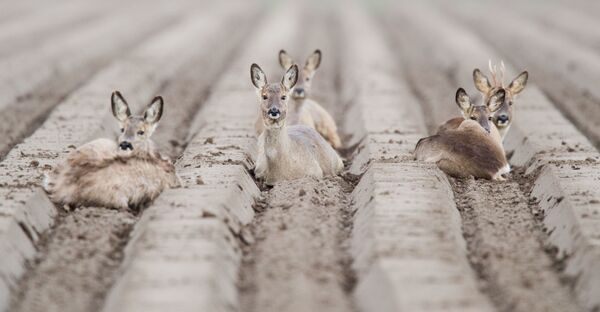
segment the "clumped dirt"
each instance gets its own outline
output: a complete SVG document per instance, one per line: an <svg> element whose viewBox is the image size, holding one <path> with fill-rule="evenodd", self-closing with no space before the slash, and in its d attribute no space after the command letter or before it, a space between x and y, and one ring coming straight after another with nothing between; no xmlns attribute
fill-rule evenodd
<svg viewBox="0 0 600 312"><path fill-rule="evenodd" d="M500 311L582 311L575 301L568 279L562 278L551 248L546 245L546 237L533 201L529 197L533 176L524 176L523 171L519 170L512 173L508 180L503 182L469 179L451 179L455 195L456 203L463 219L463 233L467 243L469 260L478 275L481 289L487 294Z"/></svg>
<svg viewBox="0 0 600 312"><path fill-rule="evenodd" d="M251 229L256 241L246 248L243 262L241 284L241 306L246 311L353 311L349 295L354 279L350 269L351 260L348 251L349 239L351 228L350 223L348 195L353 186L340 177L329 177L322 179L307 178L279 183L269 190L262 193L264 197L257 205L258 212Z"/></svg>
<svg viewBox="0 0 600 312"><path fill-rule="evenodd" d="M137 218L132 213L102 208L84 207L69 213L63 213L57 221L51 236L46 236L39 246L38 257L31 265L19 286L20 292L13 296L11 311L39 312L67 312L96 311L101 307L105 292L115 279L115 272L123 259L123 249L129 237L130 232Z"/></svg>

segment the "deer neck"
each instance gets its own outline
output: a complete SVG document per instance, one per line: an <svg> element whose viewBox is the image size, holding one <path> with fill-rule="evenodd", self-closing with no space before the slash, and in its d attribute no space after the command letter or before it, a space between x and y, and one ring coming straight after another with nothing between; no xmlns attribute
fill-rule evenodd
<svg viewBox="0 0 600 312"><path fill-rule="evenodd" d="M501 147L503 147L503 136L499 129L492 123L490 129L490 135L493 141Z"/></svg>
<svg viewBox="0 0 600 312"><path fill-rule="evenodd" d="M281 127L277 128L269 128L265 129L264 134L264 142L265 154L269 162L273 162L275 163L285 155L289 150L290 143L291 141L288 134L285 122Z"/></svg>
<svg viewBox="0 0 600 312"><path fill-rule="evenodd" d="M499 133L501 138L501 142L503 142L503 141L506 136L511 125L510 124L507 126L502 128L498 128Z"/></svg>
<svg viewBox="0 0 600 312"><path fill-rule="evenodd" d="M293 99L290 101L289 102L289 109L297 114L301 109L306 100L306 98L302 98L304 99Z"/></svg>

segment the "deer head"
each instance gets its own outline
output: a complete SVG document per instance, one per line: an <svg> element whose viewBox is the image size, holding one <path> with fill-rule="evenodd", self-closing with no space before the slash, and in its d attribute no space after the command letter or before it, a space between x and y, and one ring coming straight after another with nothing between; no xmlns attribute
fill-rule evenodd
<svg viewBox="0 0 600 312"><path fill-rule="evenodd" d="M505 102L501 104L499 108L494 112L492 118L494 123L503 135L512 123L514 110L513 106L516 95L523 91L527 83L528 77L528 72L524 71L514 78L508 86L504 86L503 80L505 71L505 67L502 61L500 67L493 65L490 60L489 64L489 68L491 75L491 82L479 69L475 69L473 73L473 79L476 87L483 95L485 103L500 90L504 90Z"/></svg>
<svg viewBox="0 0 600 312"><path fill-rule="evenodd" d="M308 97L310 93L312 81L314 75L317 69L320 65L322 56L321 51L317 49L308 57L303 68L299 70L298 79L297 83L294 88L292 95L293 99L304 99ZM296 63L292 58L284 49L279 52L279 62L281 66L285 69L289 68Z"/></svg>
<svg viewBox="0 0 600 312"><path fill-rule="evenodd" d="M262 69L256 64L252 64L250 72L251 76L251 80L256 89L260 105L261 116L266 129L279 128L284 125L288 107L289 96L298 79L298 66L294 64L286 71L280 83L268 83L266 76Z"/></svg>
<svg viewBox="0 0 600 312"><path fill-rule="evenodd" d="M483 104L479 105L473 104L469 96L463 88L459 88L456 93L455 101L459 107L464 118L476 121L484 129L489 133L491 132L491 127L496 125L492 125L493 119L492 114L505 102L505 95L504 90L499 90Z"/></svg>
<svg viewBox="0 0 600 312"><path fill-rule="evenodd" d="M152 144L150 138L154 131L162 115L163 109L163 99L159 96L155 97L147 107L142 115L132 115L128 104L119 91L114 91L111 97L111 106L113 115L119 122L121 132L118 138L119 152L127 154L148 151Z"/></svg>

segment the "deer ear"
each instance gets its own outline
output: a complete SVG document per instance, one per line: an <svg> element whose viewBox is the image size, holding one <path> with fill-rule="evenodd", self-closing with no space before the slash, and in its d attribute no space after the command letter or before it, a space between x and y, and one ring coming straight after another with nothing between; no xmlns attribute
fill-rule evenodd
<svg viewBox="0 0 600 312"><path fill-rule="evenodd" d="M479 91L483 93L487 93L492 87L489 81L485 75L478 69L473 70L473 78L475 86Z"/></svg>
<svg viewBox="0 0 600 312"><path fill-rule="evenodd" d="M251 75L251 80L254 86L258 89L262 88L263 87L267 84L267 79L265 74L261 68L256 64L252 64L250 73Z"/></svg>
<svg viewBox="0 0 600 312"><path fill-rule="evenodd" d="M308 57L305 66L306 69L312 70L316 70L320 65L322 57L322 55L321 51L317 49Z"/></svg>
<svg viewBox="0 0 600 312"><path fill-rule="evenodd" d="M147 122L151 124L155 124L156 123L161 119L163 111L164 102L162 97L160 96L156 96L148 106L145 111L144 114L144 120Z"/></svg>
<svg viewBox="0 0 600 312"><path fill-rule="evenodd" d="M290 90L294 87L297 82L298 78L298 67L295 63L285 73L281 83L289 90Z"/></svg>
<svg viewBox="0 0 600 312"><path fill-rule="evenodd" d="M119 91L114 91L111 96L111 107L113 115L119 121L123 122L132 114L127 103Z"/></svg>
<svg viewBox="0 0 600 312"><path fill-rule="evenodd" d="M287 69L291 67L294 63L294 62L291 56L284 50L280 50L279 55L279 62L281 66L285 69Z"/></svg>
<svg viewBox="0 0 600 312"><path fill-rule="evenodd" d="M469 96L463 88L459 88L456 93L455 99L456 103L462 111L466 112L472 105L471 100Z"/></svg>
<svg viewBox="0 0 600 312"><path fill-rule="evenodd" d="M529 72L525 71L520 74L512 81L508 87L508 90L514 95L515 95L521 92L525 87L527 83L528 77L528 73Z"/></svg>
<svg viewBox="0 0 600 312"><path fill-rule="evenodd" d="M500 89L491 96L487 104L488 108L491 112L494 112L498 110L502 105L504 103L506 94L504 89Z"/></svg>

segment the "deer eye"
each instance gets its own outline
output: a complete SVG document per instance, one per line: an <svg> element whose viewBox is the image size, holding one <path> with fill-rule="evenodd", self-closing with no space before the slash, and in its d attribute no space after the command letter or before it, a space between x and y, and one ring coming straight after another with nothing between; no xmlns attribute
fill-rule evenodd
<svg viewBox="0 0 600 312"><path fill-rule="evenodd" d="M310 79L308 76L306 79L307 82L311 80Z"/></svg>
<svg viewBox="0 0 600 312"><path fill-rule="evenodd" d="M491 122L492 118L491 116L487 118L489 119L487 120L490 120Z"/></svg>
<svg viewBox="0 0 600 312"><path fill-rule="evenodd" d="M268 96L264 94L263 93L262 98L263 100L267 100L268 98Z"/></svg>
<svg viewBox="0 0 600 312"><path fill-rule="evenodd" d="M476 120L476 117L475 116L471 116L470 119L472 120Z"/></svg>
<svg viewBox="0 0 600 312"><path fill-rule="evenodd" d="M139 135L144 135L144 131L141 130L136 133Z"/></svg>
<svg viewBox="0 0 600 312"><path fill-rule="evenodd" d="M281 95L281 100L286 100L287 97L284 95L282 97Z"/></svg>
<svg viewBox="0 0 600 312"><path fill-rule="evenodd" d="M124 132L124 128L121 128L120 131L122 134Z"/></svg>

